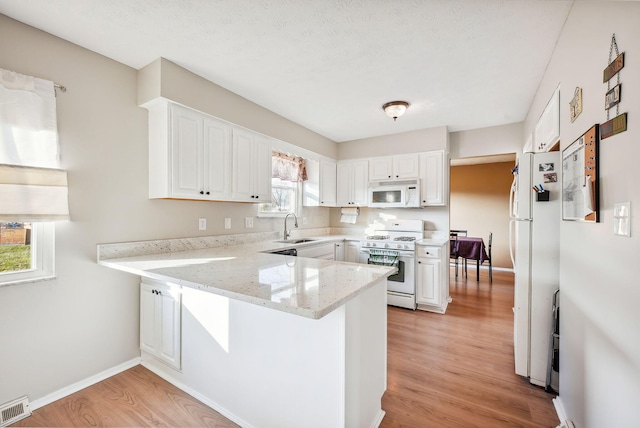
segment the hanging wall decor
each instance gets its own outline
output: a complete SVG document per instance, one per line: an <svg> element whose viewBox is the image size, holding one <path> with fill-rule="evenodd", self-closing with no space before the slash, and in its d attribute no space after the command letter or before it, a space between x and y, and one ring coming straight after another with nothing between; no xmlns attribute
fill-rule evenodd
<svg viewBox="0 0 640 428"><path fill-rule="evenodd" d="M603 83L607 82L607 91L605 94L605 108L607 117L607 121L600 125L600 139L604 139L625 131L627 130L627 113L620 114L619 110L621 98L621 93L620 72L624 66L624 53L619 53L614 33L611 40L609 56L609 63L603 72ZM610 110L615 107L616 118L610 119ZM615 75L617 78L616 85L611 89L611 80ZM612 60L613 51L615 50L616 58Z"/></svg>
<svg viewBox="0 0 640 428"><path fill-rule="evenodd" d="M582 88L576 86L573 99L569 102L570 112L570 117L572 124L577 117L581 114L582 110Z"/></svg>

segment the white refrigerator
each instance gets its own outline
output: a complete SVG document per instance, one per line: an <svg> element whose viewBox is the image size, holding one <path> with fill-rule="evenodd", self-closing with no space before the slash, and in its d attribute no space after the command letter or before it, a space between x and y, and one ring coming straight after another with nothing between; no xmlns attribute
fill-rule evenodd
<svg viewBox="0 0 640 428"><path fill-rule="evenodd" d="M546 384L551 323L551 317L553 293L559 286L559 233L561 218L561 187L562 161L560 151L546 153L520 153L514 176L510 200L510 251L515 273L514 296L514 350L516 374L529 378L531 383L542 386ZM534 186L549 192L548 194L534 190Z"/></svg>

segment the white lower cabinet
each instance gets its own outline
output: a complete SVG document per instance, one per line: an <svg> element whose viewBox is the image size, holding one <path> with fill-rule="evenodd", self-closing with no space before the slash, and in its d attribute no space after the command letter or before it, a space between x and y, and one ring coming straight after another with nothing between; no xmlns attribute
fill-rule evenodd
<svg viewBox="0 0 640 428"><path fill-rule="evenodd" d="M326 243L324 244L300 247L297 248L297 256L302 257L322 259L329 260L335 260L335 256L336 252L334 243Z"/></svg>
<svg viewBox="0 0 640 428"><path fill-rule="evenodd" d="M144 278L141 284L140 307L140 346L142 350L152 355L175 369L181 370L181 287L155 281Z"/></svg>
<svg viewBox="0 0 640 428"><path fill-rule="evenodd" d="M451 300L449 296L448 266L447 259L446 244L441 246L430 246L418 245L416 248L417 253L416 282L416 298L417 308L422 310L440 313L444 314L448 304Z"/></svg>
<svg viewBox="0 0 640 428"><path fill-rule="evenodd" d="M359 241L345 241L345 254L344 261L349 262L355 263L359 263L360 253L360 245Z"/></svg>

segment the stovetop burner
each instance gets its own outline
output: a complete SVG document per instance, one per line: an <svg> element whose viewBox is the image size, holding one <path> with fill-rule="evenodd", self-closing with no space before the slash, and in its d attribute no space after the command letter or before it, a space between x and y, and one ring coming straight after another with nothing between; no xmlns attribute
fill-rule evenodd
<svg viewBox="0 0 640 428"><path fill-rule="evenodd" d="M415 237L405 236L402 236L394 238L394 241L402 241L411 242L416 240L416 238Z"/></svg>
<svg viewBox="0 0 640 428"><path fill-rule="evenodd" d="M366 239L371 240L384 240L388 239L388 236L384 235L374 235L370 236L367 236Z"/></svg>

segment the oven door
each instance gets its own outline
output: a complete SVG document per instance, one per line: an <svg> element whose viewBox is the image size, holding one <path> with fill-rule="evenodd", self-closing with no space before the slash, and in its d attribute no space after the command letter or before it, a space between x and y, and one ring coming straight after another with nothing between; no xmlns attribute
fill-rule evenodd
<svg viewBox="0 0 640 428"><path fill-rule="evenodd" d="M398 272L388 277L387 282L387 287L388 291L393 292L414 295L415 293L415 253L408 251L398 251L399 255L398 262ZM369 263L369 248L362 248L360 254L360 263Z"/></svg>
<svg viewBox="0 0 640 428"><path fill-rule="evenodd" d="M413 295L415 294L415 256L413 252L400 252L399 259L399 266L398 273L388 277L387 285L388 291Z"/></svg>

